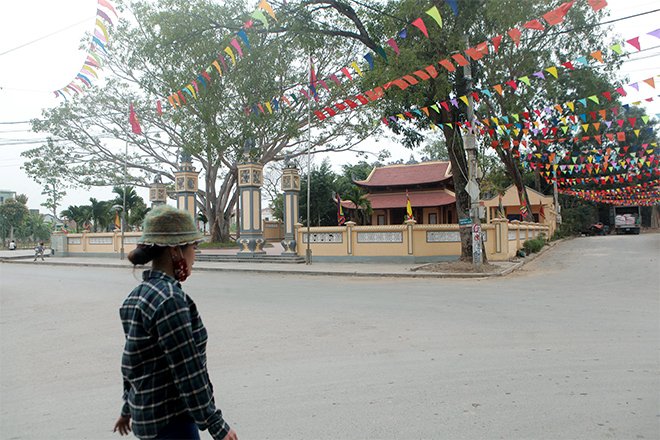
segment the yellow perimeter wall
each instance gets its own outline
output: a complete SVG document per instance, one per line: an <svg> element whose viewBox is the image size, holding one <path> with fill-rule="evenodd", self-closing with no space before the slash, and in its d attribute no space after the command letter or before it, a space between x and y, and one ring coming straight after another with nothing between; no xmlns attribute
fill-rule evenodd
<svg viewBox="0 0 660 440"><path fill-rule="evenodd" d="M453 224L427 225L418 225L413 220L404 225L358 226L353 222L347 222L346 226L336 227L320 227L310 228L311 241L310 246L314 258L320 261L402 261L426 262L439 261L454 261L460 256L461 248L459 225ZM482 224L482 232L487 258L491 261L504 261L513 257L527 239L535 238L542 234L549 235L550 229L548 225L515 221L495 220L490 224ZM307 228L298 223L296 227L297 250L299 255L305 255L307 247Z"/></svg>

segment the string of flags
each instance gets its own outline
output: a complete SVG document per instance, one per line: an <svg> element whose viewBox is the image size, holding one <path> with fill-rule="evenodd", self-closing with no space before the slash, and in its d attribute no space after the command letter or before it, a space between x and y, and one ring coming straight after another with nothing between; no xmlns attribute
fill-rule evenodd
<svg viewBox="0 0 660 440"><path fill-rule="evenodd" d="M330 87L327 85L334 83L341 88L342 84L340 78L347 78L351 83L356 75L363 76L362 70L357 60L348 65L338 70L334 73L319 80L315 79L311 81L308 87L298 90L287 88L282 95L264 103L249 106L245 108L246 114L250 114L250 111L258 115L257 107L260 110L262 115L266 114L263 108L268 108L271 115L273 109L277 110L285 101L290 107L291 103L290 98L294 103L294 105L298 104L299 92L306 100L314 99L318 102L318 96L319 86L323 87L326 91L330 92ZM367 52L363 57L372 72L374 69L374 56L379 56L388 64L388 57L386 52L381 44L376 49L376 55ZM443 24L442 17L436 5L424 13L430 17L442 28ZM412 22L411 25L418 29L427 37L429 37L427 28L421 17ZM353 104L357 107L358 105L355 101L365 104L369 102L364 96L356 96L347 104L351 109ZM389 39L386 43L399 55L400 51L399 47L394 37ZM445 1L451 8L455 15L459 14L456 0ZM405 28L398 33L399 39L405 39L408 35L408 29ZM311 96L308 90L312 91ZM349 70L350 66L353 74Z"/></svg>
<svg viewBox="0 0 660 440"><path fill-rule="evenodd" d="M437 76L436 66L432 65L387 83L380 88L360 94L350 101L359 100L363 105L382 97L381 91L395 85L404 90L409 86L414 85L421 81ZM467 57L476 60L480 59L485 55L498 52L504 33L490 40L486 40L473 48L464 51ZM322 111L316 111L319 121L334 116L340 111L347 108L352 109L358 108L345 100L343 102L325 107ZM504 83L516 91L520 83L526 83L531 87L529 75L519 78L519 82L512 80ZM550 11L556 15L560 15L562 20L574 2L562 4L556 11ZM451 58L460 66L467 65L469 61L463 54L454 54ZM507 31L507 35L518 45L520 41L520 30L516 27L514 31ZM447 58L438 63L450 72L456 71L456 66ZM448 106L450 102L457 108L459 99L468 105L468 96L462 96L439 105ZM530 24L539 20L533 20L523 25L524 28L543 31L546 27ZM592 58L603 63L603 55L602 50L588 54ZM631 46L641 50L638 37L627 41ZM551 75L558 77L557 65L546 69ZM621 44L610 46L611 50L621 55L622 51ZM574 62L588 65L589 61L586 56L577 58ZM560 64L567 69L574 70L573 61ZM531 75L545 80L545 75L543 70ZM503 94L503 84L492 86L498 93ZM548 24L553 25L562 22L548 18ZM660 29L648 34L660 38ZM491 97L492 94L487 88L480 92ZM383 122L388 123L388 119L397 120L394 116L383 118ZM372 100L363 99L365 94ZM472 96L478 99L476 91ZM360 71L357 72L362 76Z"/></svg>
<svg viewBox="0 0 660 440"><path fill-rule="evenodd" d="M510 93L518 92L522 83L531 87L530 79L536 79L540 81L546 81L548 76L542 72L548 72L558 80L561 69L557 66L553 66L528 75L503 83L511 88ZM574 113L577 103L586 107L589 101L599 104L604 98L611 102L613 92L617 92L622 96L627 96L626 90L622 86L612 91L602 93L602 98L598 95L593 95L564 103L563 105ZM439 113L441 107L448 111L450 105L459 108L459 102L463 102L467 106L469 96L465 95L426 107L421 110L428 114L429 107ZM421 81L429 79L429 76L420 71L394 81L402 90ZM641 84L645 84L655 89L656 77L651 77L641 81L624 85L639 93ZM493 93L487 87L469 95L479 103L481 96L493 97ZM413 118L412 112L398 114L394 116L389 116L382 119L385 124L389 124L388 120L395 121L399 119L405 120L404 115ZM553 106L546 107L542 110L550 115L553 109L557 109L560 113L563 111L561 103ZM602 50L589 54L594 59L603 64ZM572 62L560 64L566 72L576 69ZM589 68L590 66L586 56L582 56L575 61ZM503 84L498 84L491 87L500 95L504 95ZM619 55L623 53L619 44L610 47ZM639 36L627 41L637 42L634 46L638 51L642 47L638 44ZM660 28L647 34L660 38ZM417 110L412 111L421 117L421 112ZM631 103L635 105L641 105L641 101ZM517 120L519 115L510 115ZM645 101L650 102L654 98L649 98ZM415 74L419 79L411 77ZM508 119L507 115L504 120Z"/></svg>
<svg viewBox="0 0 660 440"><path fill-rule="evenodd" d="M73 80L68 84L60 89L53 91L56 98L60 96L67 100L67 95L82 93L82 87L91 87L93 77L97 79L99 78L97 70L102 70L102 63L97 53L99 48L107 54L105 46L108 42L109 34L108 36L107 26L113 26L113 22L108 14L110 11L117 18L119 18L113 6L106 0L98 0L97 11L93 37L87 57L79 72Z"/></svg>
<svg viewBox="0 0 660 440"><path fill-rule="evenodd" d="M625 187L600 190L572 189L568 188L558 188L558 192L564 194L580 198L588 201L618 205L638 205L649 206L656 205L660 196L660 181L656 179L651 181Z"/></svg>
<svg viewBox="0 0 660 440"><path fill-rule="evenodd" d="M205 90L213 85L210 74L215 70L220 77L223 77L223 68L226 75L229 70L228 63L231 59L232 67L236 67L237 59L243 59L243 50L239 41L243 43L248 51L251 49L248 37L244 29L251 29L255 23L251 20L247 20L237 34L224 49L222 53L202 72L193 80L188 84L166 97L173 108L180 107L188 103L188 100L197 99L200 94L200 86ZM262 0L250 17L261 22L265 29L269 29L269 24L267 19L262 11L266 11L271 18L277 21L276 16L271 6L266 0ZM161 100L157 100L156 105L158 114L162 114L162 105Z"/></svg>
<svg viewBox="0 0 660 440"><path fill-rule="evenodd" d="M631 130L620 131L615 133L604 133L596 135L579 136L557 138L509 140L509 139L491 141L491 147L494 148L500 147L505 150L521 146L526 147L530 144L535 144L538 148L542 143L546 146L557 143L561 143L570 140L576 143L594 140L600 144L606 141L614 142L616 136L616 141L621 142L625 142L632 132L638 139L642 131L642 128L634 129L636 123L641 126L649 124L650 116L646 116L615 120L622 129L624 124L630 124ZM597 132L601 126L605 126L608 130L612 125L613 121L604 121L604 123L598 123L567 126L568 125L560 126L556 125L551 128L545 127L541 129L535 128L522 128L523 133L526 137L532 132L534 136L556 135L560 127L566 135L567 129L570 129L576 135L581 127L586 132L591 125ZM654 130L653 127L647 127L645 131L649 135L653 135ZM528 127L532 124L529 122L522 123ZM517 130L513 129L516 136L520 128ZM517 128L521 124L515 124ZM495 130L489 130L490 133ZM507 129L508 132L512 131Z"/></svg>

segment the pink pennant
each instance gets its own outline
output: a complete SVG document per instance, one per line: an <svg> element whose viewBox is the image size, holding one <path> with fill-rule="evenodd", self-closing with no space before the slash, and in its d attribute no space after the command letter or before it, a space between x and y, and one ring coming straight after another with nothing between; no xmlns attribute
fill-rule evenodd
<svg viewBox="0 0 660 440"><path fill-rule="evenodd" d="M429 36L424 23L422 19L420 17L411 24L417 27L423 32L426 37L430 37Z"/></svg>
<svg viewBox="0 0 660 440"><path fill-rule="evenodd" d="M634 47L639 51L641 50L641 48L639 42L639 37L635 37L635 38L626 41L626 42Z"/></svg>
<svg viewBox="0 0 660 440"><path fill-rule="evenodd" d="M343 68L342 67L341 72L345 74L344 75L348 77L350 81L353 81L351 76L347 68Z"/></svg>
<svg viewBox="0 0 660 440"><path fill-rule="evenodd" d="M253 22L249 20L247 21L246 22L243 27L247 29L251 29L251 28L254 23L255 22Z"/></svg>
<svg viewBox="0 0 660 440"><path fill-rule="evenodd" d="M162 114L162 108L161 101L159 100L157 100L157 110L158 114Z"/></svg>
<svg viewBox="0 0 660 440"><path fill-rule="evenodd" d="M387 42L395 51L398 54L400 54L400 52L397 44L394 38L390 38Z"/></svg>
<svg viewBox="0 0 660 440"><path fill-rule="evenodd" d="M235 47L238 52L240 57L243 58L242 51L236 39L234 39L229 43L234 47Z"/></svg>
<svg viewBox="0 0 660 440"><path fill-rule="evenodd" d="M319 80L318 83L322 85L327 91L331 91L330 90L325 81L323 80Z"/></svg>
<svg viewBox="0 0 660 440"><path fill-rule="evenodd" d="M112 11L115 15L117 18L118 16L115 10L110 3L109 3L105 0L99 0L98 2L100 5L105 7Z"/></svg>
<svg viewBox="0 0 660 440"><path fill-rule="evenodd" d="M624 89L622 88L624 87L620 87L614 90L616 91L620 94L625 97L627 95Z"/></svg>
<svg viewBox="0 0 660 440"><path fill-rule="evenodd" d="M330 80L331 79L335 82L336 82L338 86L341 86L341 84L338 78L335 74L331 74L330 76Z"/></svg>

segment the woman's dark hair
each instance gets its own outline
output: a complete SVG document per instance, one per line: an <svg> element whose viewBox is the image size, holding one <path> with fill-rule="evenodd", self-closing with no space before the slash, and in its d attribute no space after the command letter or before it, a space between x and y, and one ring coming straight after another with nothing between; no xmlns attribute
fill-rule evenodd
<svg viewBox="0 0 660 440"><path fill-rule="evenodd" d="M142 265L146 264L159 257L164 251L166 247L157 246L157 245L150 246L142 245L138 245L138 247L129 253L128 256L129 261L135 265Z"/></svg>

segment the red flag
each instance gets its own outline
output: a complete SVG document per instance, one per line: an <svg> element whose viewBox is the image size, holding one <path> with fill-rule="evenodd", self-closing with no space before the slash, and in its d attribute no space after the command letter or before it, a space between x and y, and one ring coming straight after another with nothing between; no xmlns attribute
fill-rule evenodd
<svg viewBox="0 0 660 440"><path fill-rule="evenodd" d="M129 121L132 127L132 132L139 135L142 134L142 131L136 116L136 114L132 105L131 103L130 108L130 112Z"/></svg>
<svg viewBox="0 0 660 440"><path fill-rule="evenodd" d="M555 25L562 22L569 9L573 6L574 1L570 1L561 5L556 9L541 16L551 25Z"/></svg>
<svg viewBox="0 0 660 440"><path fill-rule="evenodd" d="M587 0L587 1L594 11L597 11L607 6L607 1L605 0Z"/></svg>

